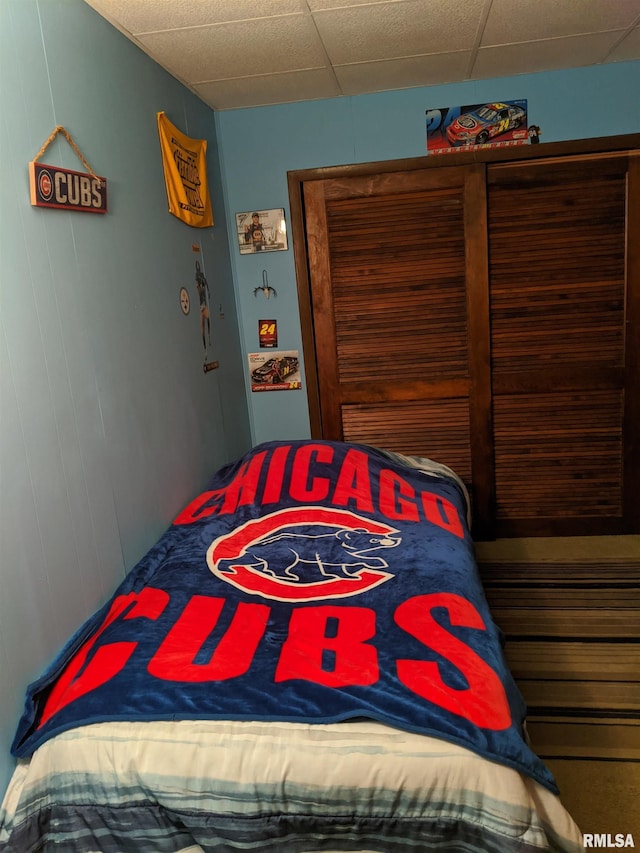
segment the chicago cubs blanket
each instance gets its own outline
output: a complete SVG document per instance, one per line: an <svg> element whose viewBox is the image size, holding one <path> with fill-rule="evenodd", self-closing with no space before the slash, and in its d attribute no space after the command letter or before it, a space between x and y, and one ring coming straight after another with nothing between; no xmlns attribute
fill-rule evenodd
<svg viewBox="0 0 640 853"><path fill-rule="evenodd" d="M78 631L45 674L28 688L25 708L13 745L14 756L26 757L51 737L80 725L111 721L235 720L322 724L368 719L407 731L434 736L520 771L555 792L554 779L523 739L524 704L503 659L500 631L492 621L477 572L468 524L468 501L462 482L444 466L359 445L325 441L292 441L264 443L216 474L208 488L179 513L173 524L121 584L111 600Z"/></svg>

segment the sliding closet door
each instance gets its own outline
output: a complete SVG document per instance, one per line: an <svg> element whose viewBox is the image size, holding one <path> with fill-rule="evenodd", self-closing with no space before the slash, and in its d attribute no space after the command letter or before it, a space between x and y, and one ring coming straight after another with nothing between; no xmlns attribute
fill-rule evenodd
<svg viewBox="0 0 640 853"><path fill-rule="evenodd" d="M488 166L488 194L491 342L497 529L499 535L617 533L638 530L639 434L640 426L638 352L640 202L637 159L616 155Z"/></svg>
<svg viewBox="0 0 640 853"><path fill-rule="evenodd" d="M368 443L408 454L425 456L451 466L472 487L477 530L485 532L493 513L493 461L491 447L491 415L487 281L485 168L482 164L313 181L304 185L304 203L322 438Z"/></svg>

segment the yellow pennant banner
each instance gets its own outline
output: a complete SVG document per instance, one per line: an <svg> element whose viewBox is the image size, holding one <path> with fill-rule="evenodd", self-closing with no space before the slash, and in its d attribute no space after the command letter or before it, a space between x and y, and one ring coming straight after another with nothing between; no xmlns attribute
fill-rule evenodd
<svg viewBox="0 0 640 853"><path fill-rule="evenodd" d="M169 212L187 224L194 227L208 227L213 225L213 218L207 181L206 164L207 141L192 139L181 132L168 120L163 112L158 112L157 118Z"/></svg>

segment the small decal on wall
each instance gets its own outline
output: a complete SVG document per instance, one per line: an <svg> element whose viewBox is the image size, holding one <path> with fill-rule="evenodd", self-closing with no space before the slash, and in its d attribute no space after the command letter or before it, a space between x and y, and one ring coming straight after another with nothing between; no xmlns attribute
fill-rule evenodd
<svg viewBox="0 0 640 853"><path fill-rule="evenodd" d="M283 351L270 354L262 353L249 353L248 358L252 392L288 390L299 390L301 386L299 355L297 351Z"/></svg>
<svg viewBox="0 0 640 853"><path fill-rule="evenodd" d="M277 347L277 321L274 319L263 319L258 321L259 337L259 346L262 348L273 348Z"/></svg>
<svg viewBox="0 0 640 853"><path fill-rule="evenodd" d="M204 272L204 263L201 257L201 246L195 242L191 247L192 251L197 257L195 261L194 281L199 307L199 323L200 335L204 352L204 359L203 370L205 374L218 367L218 362L211 360L210 353L212 344L211 337L211 328L210 305L211 295L209 285ZM180 292L180 302L183 313L188 314L190 310L190 300L187 288L183 287Z"/></svg>
<svg viewBox="0 0 640 853"><path fill-rule="evenodd" d="M272 296L277 297L277 293L275 289L269 285L267 271L263 269L262 274L262 284L254 289L254 296L257 296L259 292L262 292L264 296L268 299Z"/></svg>
<svg viewBox="0 0 640 853"><path fill-rule="evenodd" d="M201 266L201 262L198 259L195 263L195 285L199 300L200 328L206 363L208 355L208 349L211 345L211 330L209 304L210 296L210 292L208 283Z"/></svg>

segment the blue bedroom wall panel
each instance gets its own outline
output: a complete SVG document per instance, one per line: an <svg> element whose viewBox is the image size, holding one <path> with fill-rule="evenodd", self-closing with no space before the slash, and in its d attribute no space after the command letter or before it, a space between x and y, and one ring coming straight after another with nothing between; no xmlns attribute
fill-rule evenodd
<svg viewBox="0 0 640 853"><path fill-rule="evenodd" d="M0 797L14 765L8 754L27 683L37 677L61 646L108 594L218 466L249 448L251 440L240 349L214 113L80 0L2 0L0 19L0 325L0 670ZM28 164L57 124L66 126L93 169L108 179L109 212L103 216L32 208L29 201ZM168 214L155 117L161 109L189 134L209 140L208 166L216 224L213 229L191 229ZM212 348L209 355L220 362L219 369L205 375L194 278L196 256L206 270L214 300L224 304L224 320L212 309ZM58 137L40 159L46 163L85 170L66 141ZM178 294L182 285L191 292L192 309L187 318L180 312Z"/></svg>

